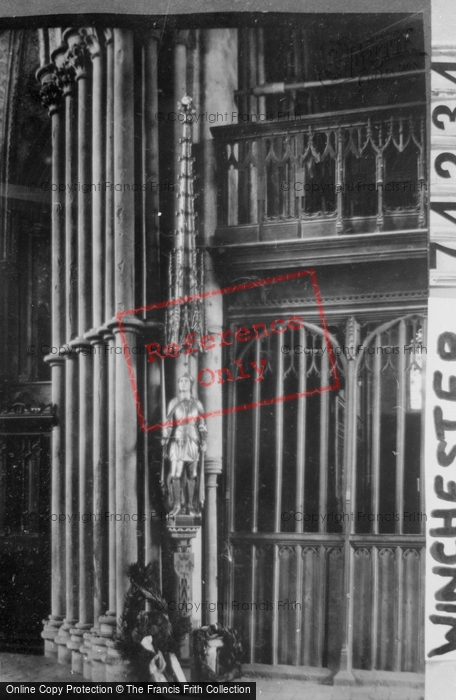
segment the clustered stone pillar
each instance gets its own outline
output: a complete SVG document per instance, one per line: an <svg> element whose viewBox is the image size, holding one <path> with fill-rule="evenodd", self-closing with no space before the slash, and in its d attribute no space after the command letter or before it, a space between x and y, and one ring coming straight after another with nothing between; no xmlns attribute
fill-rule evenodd
<svg viewBox="0 0 456 700"><path fill-rule="evenodd" d="M63 44L53 55L63 89L65 120L65 301L66 335L67 343L77 336L77 199L71 186L77 179L77 160L75 130L76 122L74 91L74 70L67 64L66 55L67 49ZM58 646L58 658L61 663L71 663L71 630L78 620L78 523L75 518L65 518L65 533L66 603L65 620L56 639ZM65 514L76 513L78 509L78 430L67 430L65 442ZM67 352L65 365L66 425L71 426L77 425L79 397L78 384L78 355L74 352Z"/></svg>
<svg viewBox="0 0 456 700"><path fill-rule="evenodd" d="M116 546L116 608L118 616L122 612L125 595L128 587L127 566L138 559L138 549L136 523L124 517L138 512L137 455L137 412L128 370L128 361L136 372L136 355L132 351L138 344L138 334L143 324L132 315L122 317L122 328L116 320L111 325L115 335L116 348L120 351L116 354L115 419L116 489L115 512L120 516L115 528ZM114 29L114 54L113 77L114 88L113 161L113 180L117 183L133 183L135 178L134 161L134 101L132 97L132 85L134 72L133 53L133 35L131 30ZM114 294L116 314L135 308L135 193L129 189L114 192ZM106 671L106 680L114 680L122 676L120 657L113 642L108 644L109 662Z"/></svg>
<svg viewBox="0 0 456 700"><path fill-rule="evenodd" d="M137 419L136 408L124 353L118 353L116 367L116 453L117 461L116 484L116 513L137 513L136 467ZM134 163L132 158L134 146L133 113L133 101L131 97L131 84L133 72L133 36L130 30L114 29L114 182L134 182ZM135 279L134 256L135 208L134 191L120 192L116 191L114 199L115 217L115 296L116 312L135 308ZM129 521L118 520L116 533L117 551L117 610L121 612L128 583L125 566L137 560L137 539L135 527ZM136 346L136 325L132 316L124 319L125 343L134 371L135 355L129 350ZM123 348L119 325L115 324L116 344Z"/></svg>
<svg viewBox="0 0 456 700"><path fill-rule="evenodd" d="M79 556L79 620L71 631L73 643L81 642L79 649L72 652L72 668L80 673L83 669L83 651L84 633L90 630L93 624L93 531L92 524L85 516L93 511L92 495L93 473L93 362L90 343L84 336L92 326L91 206L91 194L80 187L78 193L78 335L70 344L72 350L79 353ZM91 183L90 154L92 144L90 136L90 113L89 64L85 42L78 29L67 31L65 35L68 46L68 59L76 75L77 90L78 134L78 159L77 170L79 184Z"/></svg>
<svg viewBox="0 0 456 700"><path fill-rule="evenodd" d="M61 513L65 511L64 447L65 441L65 379L64 358L52 354L49 360L52 370L52 401L55 411L55 423L52 433L51 509L53 513ZM64 343L65 329L64 321L65 307L65 297L64 258L65 254L63 206L64 198L60 188L55 188L52 194L52 281L53 295L52 318L52 341L54 346L60 347ZM51 557L52 573L51 596L51 614L45 623L42 635L45 641L45 655L53 655L57 653L57 645L54 641L63 622L65 614L65 528L58 519L51 519ZM50 63L37 70L37 77L41 84L41 97L43 105L48 108L52 124L52 177L54 182L60 184L64 182L63 134L61 109L62 101L62 92L58 84L55 66Z"/></svg>
<svg viewBox="0 0 456 700"><path fill-rule="evenodd" d="M204 534L204 566L203 579L205 583L205 623L210 624L217 622L219 615L217 604L218 598L218 564L217 541L218 520L217 513L217 479L222 470L223 423L221 415L216 415L208 421L208 443L205 461L205 506L203 522ZM204 86L203 91L204 104L201 109L210 113L238 112L234 102L234 93L237 88L237 45L236 30L206 30L204 34L203 73ZM202 136L204 169L203 207L204 215L204 238L207 245L210 241L217 225L217 191L213 140L208 123L204 124ZM215 336L223 329L223 297L219 295L206 297L205 308L207 332ZM215 384L202 391L202 399L206 413L218 413L223 405L221 385ZM218 286L210 255L206 253L205 264L205 291L218 291ZM221 349L217 348L204 356L204 366L215 372L223 366Z"/></svg>
<svg viewBox="0 0 456 700"><path fill-rule="evenodd" d="M130 374L139 378L138 385L145 395L147 410L152 409L148 389L158 402L160 376L147 377L146 356L137 352L147 328L157 328L158 318L125 312L161 300L162 286L156 271L160 265L159 216L158 124L154 116L158 107L157 68L159 32L153 31L139 48L134 45L134 33L127 29L67 29L62 32L61 45L52 53L52 63L43 65L38 73L45 105L49 108L52 124L53 164L52 240L53 244L53 346L66 349L51 357L53 396L56 413L52 452L52 609L43 631L47 653L58 653L59 660L94 681L126 679L126 671L114 638L129 583L127 566L139 559L148 562L160 556L159 533L148 524L145 539L133 516L149 505L147 440L138 440L137 410ZM204 59L199 51L192 86L207 96L197 95L198 104L212 112L234 107L227 96L236 88L231 59L227 70L226 53L236 55L233 30L206 32ZM205 460L206 504L203 513L205 558L204 573L206 600L213 603L217 598L217 477L222 467L222 420L219 416L208 424L208 449ZM204 150L204 239L208 241L215 227L216 193L211 135L204 125L199 138ZM192 591L190 543L197 533L199 522L183 533L171 532L178 557L179 596ZM185 95L189 70L188 32L178 32L175 47L176 102ZM222 330L222 300L219 295L206 304L208 333ZM200 396L206 412L218 411L223 406L220 386ZM175 130L175 173L179 173L181 122ZM206 257L207 289L217 289L210 258ZM139 195L132 186L140 174L149 187ZM204 359L214 368L221 368L221 357L216 353ZM208 613L207 622L217 621L217 611Z"/></svg>
<svg viewBox="0 0 456 700"><path fill-rule="evenodd" d="M107 352L107 392L108 474L108 513L115 513L116 507L116 480L115 425L115 370L116 364L115 351L115 338L111 328L105 324L100 331L103 335ZM106 100L105 113L106 123L105 146L105 174L107 182L113 182L114 107L114 80L113 31L105 28L106 60ZM114 283L114 196L112 188L107 188L105 192L105 271L104 275L105 283L104 291L105 311L105 318L111 320L115 312ZM114 630L116 622L116 555L115 522L112 518L108 520L108 540L109 544L108 553L108 610L105 616L100 619L101 629L107 633Z"/></svg>
<svg viewBox="0 0 456 700"><path fill-rule="evenodd" d="M162 301L161 280L160 267L156 264L160 259L159 198L159 123L155 117L159 108L157 79L159 48L161 32L153 29L149 34L144 46L144 87L143 120L145 138L144 161L144 181L151 184L144 193L144 219L145 223L143 244L144 248L144 292L143 303L146 307L152 303ZM144 375L144 404L152 411L160 396L160 369L154 364L148 363ZM145 530L144 553L146 561L161 562L161 545L160 541L161 523L157 520L151 522ZM149 514L153 509L153 501L151 470L146 468L144 488L144 511ZM150 433L144 433L142 439L146 466L150 460ZM148 327L157 326L157 319L151 311L143 313Z"/></svg>
<svg viewBox="0 0 456 700"><path fill-rule="evenodd" d="M106 652L104 635L100 634L100 618L106 609L108 600L107 572L106 521L104 516L107 504L108 465L107 384L107 357L105 353L102 326L104 318L104 274L105 268L104 189L97 186L92 190L92 314L93 328L85 333L85 338L91 343L93 359L93 488L92 495L93 511L97 516L93 523L93 627L90 634L84 635L84 674L87 678L91 674L92 680L104 680L104 669L102 658ZM92 180L94 184L104 182L105 163L104 146L104 69L99 38L96 31L83 32L92 63Z"/></svg>
<svg viewBox="0 0 456 700"><path fill-rule="evenodd" d="M52 453L52 609L43 631L47 654L58 653L58 659L91 680L113 680L125 673L113 637L123 607L128 565L138 559L137 519L128 517L138 512L137 458L137 411L128 373L124 345L134 349L145 324L131 316L122 338L116 312L136 307L136 272L145 263L136 251L138 226L135 217L135 178L134 103L132 96L135 72L132 31L105 29L101 35L93 29L68 28L62 32L62 42L52 54L52 61L37 72L44 106L48 107L52 122L53 168L53 234L53 345L62 350L51 356L53 396L56 413ZM158 234L150 236L155 242L148 254L148 266L158 265ZM150 163L158 164L158 133L148 143L156 151L148 156ZM156 81L144 91L157 102ZM149 61L153 60L153 47L149 47ZM145 271L139 273L144 285ZM134 367L136 354L130 355ZM159 202L155 202L155 220Z"/></svg>

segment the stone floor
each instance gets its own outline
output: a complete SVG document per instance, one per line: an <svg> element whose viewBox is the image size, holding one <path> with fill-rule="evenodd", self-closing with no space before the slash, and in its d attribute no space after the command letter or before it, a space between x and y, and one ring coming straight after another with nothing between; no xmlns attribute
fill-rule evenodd
<svg viewBox="0 0 456 700"><path fill-rule="evenodd" d="M84 680L82 676L73 672L68 666L59 664L54 660L43 656L8 653L0 653L0 682L67 682L81 682Z"/></svg>
<svg viewBox="0 0 456 700"><path fill-rule="evenodd" d="M378 686L363 686L354 688L319 685L303 681L284 680L276 681L269 679L257 679L257 700L264 700L392 700L424 700L424 689L389 688Z"/></svg>
<svg viewBox="0 0 456 700"><path fill-rule="evenodd" d="M278 680L271 678L256 678L257 700L423 700L424 692L422 688L366 686L352 688L321 685L306 681L298 680ZM72 672L69 667L56 663L53 659L37 656L17 654L0 653L0 682L62 682L83 683L85 679L80 675ZM245 680L254 680L247 677ZM116 695L116 697L129 697Z"/></svg>

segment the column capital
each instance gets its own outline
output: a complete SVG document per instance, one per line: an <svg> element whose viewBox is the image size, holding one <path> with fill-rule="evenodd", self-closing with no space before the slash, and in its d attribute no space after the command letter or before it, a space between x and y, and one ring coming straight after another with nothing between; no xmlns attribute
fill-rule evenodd
<svg viewBox="0 0 456 700"><path fill-rule="evenodd" d="M206 457L204 463L205 475L212 475L216 476L222 473L222 462L220 458L211 458Z"/></svg>
<svg viewBox="0 0 456 700"><path fill-rule="evenodd" d="M41 86L39 93L40 100L43 107L48 109L50 117L51 116L59 111L62 105L62 96L63 92L59 82L55 66L52 64L48 64L39 68L36 73L36 79L40 82Z"/></svg>
<svg viewBox="0 0 456 700"><path fill-rule="evenodd" d="M122 314L121 323L124 331L131 332L138 334L143 333L145 328L144 321L140 319L133 315L127 314L123 315ZM116 314L111 321L108 321L104 326L114 334L120 334L120 327L119 320ZM121 314L123 313L119 312Z"/></svg>
<svg viewBox="0 0 456 700"><path fill-rule="evenodd" d="M85 338L81 336L79 336L69 341L69 345L71 349L71 350L75 350L80 352L83 348L89 348L91 345L89 341Z"/></svg>
<svg viewBox="0 0 456 700"><path fill-rule="evenodd" d="M101 48L98 34L95 28L84 28L80 30L81 37L83 37L84 41L92 60L96 58L101 56Z"/></svg>
<svg viewBox="0 0 456 700"><path fill-rule="evenodd" d="M176 46L179 45L183 45L188 48L190 47L190 30L179 30L175 33L174 38L174 42Z"/></svg>
<svg viewBox="0 0 456 700"><path fill-rule="evenodd" d="M65 361L65 355L63 354L59 356L50 354L47 354L43 359L44 363L45 362L52 367L62 365Z"/></svg>
<svg viewBox="0 0 456 700"><path fill-rule="evenodd" d="M191 540L195 538L200 528L200 525L189 526L167 525L167 529L172 541L174 550L177 552L182 551L187 551L187 549L191 548Z"/></svg>
<svg viewBox="0 0 456 700"><path fill-rule="evenodd" d="M110 28L106 28L102 31L104 32L105 43L106 45L113 44L114 39L113 30Z"/></svg>
<svg viewBox="0 0 456 700"><path fill-rule="evenodd" d="M76 76L74 68L68 60L68 56L65 64L59 71L59 79L61 84L63 88L63 93L64 97L72 94L73 88L75 84L75 80Z"/></svg>
<svg viewBox="0 0 456 700"><path fill-rule="evenodd" d="M68 58L69 51L68 44L64 41L52 54L51 58L55 65L59 83L63 90L63 95L66 96L70 94L75 81L75 71Z"/></svg>
<svg viewBox="0 0 456 700"><path fill-rule="evenodd" d="M66 61L66 57L68 46L62 43L52 52L51 57L51 61L55 65L57 76L59 71L64 65Z"/></svg>
<svg viewBox="0 0 456 700"><path fill-rule="evenodd" d="M113 340L115 336L111 328L106 324L104 324L98 328L98 333L104 341L106 341Z"/></svg>
<svg viewBox="0 0 456 700"><path fill-rule="evenodd" d="M359 338L359 324L354 316L352 314L347 321L346 330L346 343L348 347L352 347L356 348L358 344ZM354 361L356 358L356 354L354 353L348 355L347 359L350 361Z"/></svg>
<svg viewBox="0 0 456 700"><path fill-rule="evenodd" d="M87 48L83 37L77 28L68 28L63 35L63 39L67 42L68 46L67 58L70 66L74 69L76 76L76 81L87 77L87 64L86 60Z"/></svg>
<svg viewBox="0 0 456 700"><path fill-rule="evenodd" d="M103 339L100 333L100 328L93 328L83 334L84 339L88 340L92 346L93 345L101 344L103 343Z"/></svg>
<svg viewBox="0 0 456 700"><path fill-rule="evenodd" d="M163 29L155 28L156 29L152 29L148 34L148 39L153 39L157 41L160 41L163 35Z"/></svg>

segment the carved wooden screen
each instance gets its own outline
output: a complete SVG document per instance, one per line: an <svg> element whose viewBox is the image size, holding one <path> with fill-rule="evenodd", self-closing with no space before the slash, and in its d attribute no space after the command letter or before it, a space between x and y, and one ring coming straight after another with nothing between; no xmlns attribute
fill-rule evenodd
<svg viewBox="0 0 456 700"><path fill-rule="evenodd" d="M423 466L421 456L423 449L422 377L425 353L421 343L425 334L424 320L418 316L407 317L367 329L363 347L356 360L357 393L356 410L360 431L356 453L356 515L352 536L353 576L353 663L356 668L375 668L394 671L418 671L423 669L424 559L424 536L425 528Z"/></svg>
<svg viewBox="0 0 456 700"><path fill-rule="evenodd" d="M268 226L286 221L304 223L287 237L311 238L317 235L331 235L335 233L359 233L421 228L425 227L425 145L424 116L418 109L412 115L407 107L400 105L367 117L340 111L337 116L311 115L294 122L264 126L260 129L254 124L217 128L219 187L219 227L245 227L244 235L253 235L252 225L257 223L262 229L265 236Z"/></svg>
<svg viewBox="0 0 456 700"><path fill-rule="evenodd" d="M341 644L340 605L343 572L342 525L335 516L341 509L341 469L340 450L344 448L340 422L343 415L344 377L345 357L337 358L342 389L338 392L319 392L330 384L329 363L325 340L319 327L306 323L306 328L258 340L235 349L236 358L246 367L252 362L267 361L263 381L252 383L241 381L232 384L230 401L235 405L262 401L296 393L317 391L314 395L264 406L231 415L227 433L233 438L229 445L231 558L229 605L232 624L241 630L247 643L250 661L259 663L325 666L337 662ZM332 335L334 347L342 344Z"/></svg>
<svg viewBox="0 0 456 700"><path fill-rule="evenodd" d="M228 496L229 544L226 557L229 583L226 595L229 622L241 631L247 646L249 663L338 667L343 639L342 606L347 602L352 624L350 641L354 668L409 671L421 670L423 593L420 588L423 538L421 487L421 380L424 353L403 352L403 346L420 345L423 331L421 318L409 316L378 327L363 325L359 343L369 347L401 346L401 351L393 354L358 351L358 340L349 359L340 353L346 342L343 328L330 328L341 388L229 415L228 425ZM236 381L229 384L229 405L248 404L328 386L329 364L321 329L306 322L305 328L234 347L232 360L241 360L244 367L266 360L263 382ZM343 591L345 540L350 552L350 598ZM346 507L344 489L348 469L355 475L350 507ZM348 417L351 413L356 428L349 433ZM392 511L392 518L371 517ZM396 521L394 513L400 511L403 517ZM346 464L349 454L357 456Z"/></svg>

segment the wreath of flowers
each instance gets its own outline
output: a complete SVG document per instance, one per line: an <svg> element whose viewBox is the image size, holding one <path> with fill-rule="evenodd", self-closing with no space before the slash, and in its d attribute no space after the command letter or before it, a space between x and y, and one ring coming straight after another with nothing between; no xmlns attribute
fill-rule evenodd
<svg viewBox="0 0 456 700"><path fill-rule="evenodd" d="M125 596L124 607L119 624L119 630L116 636L119 651L124 659L130 662L132 671L140 677L148 677L148 666L153 655L157 652L178 654L182 638L191 631L191 624L188 617L180 616L171 622L168 613L168 605L160 592L158 567L156 563L151 563L145 566L138 562L129 566L127 572L130 582L130 586ZM145 637L152 637L153 651L145 647L142 643ZM144 609L146 601L151 603L149 612Z"/></svg>
<svg viewBox="0 0 456 700"><path fill-rule="evenodd" d="M193 646L195 670L198 680L203 681L229 681L241 677L241 664L243 659L244 653L242 642L238 633L232 628L226 627L218 623L200 628L193 632ZM218 639L223 643L219 648L217 657L219 673L215 673L207 664L207 654L210 646L209 641Z"/></svg>

